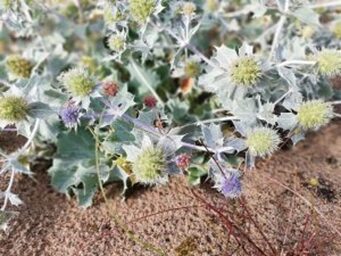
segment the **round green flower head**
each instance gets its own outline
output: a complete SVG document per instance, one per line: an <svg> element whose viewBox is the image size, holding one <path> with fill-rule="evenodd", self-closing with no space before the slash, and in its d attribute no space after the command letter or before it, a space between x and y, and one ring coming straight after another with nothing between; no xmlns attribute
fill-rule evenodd
<svg viewBox="0 0 341 256"><path fill-rule="evenodd" d="M116 52L120 52L120 51L124 50L125 46L125 38L123 36L117 35L111 35L108 39L108 45L111 50Z"/></svg>
<svg viewBox="0 0 341 256"><path fill-rule="evenodd" d="M196 5L192 2L186 2L184 3L183 4L182 8L182 12L184 15L188 15L189 16L194 14L196 10Z"/></svg>
<svg viewBox="0 0 341 256"><path fill-rule="evenodd" d="M241 57L235 61L231 66L231 78L234 83L238 85L247 86L251 86L257 83L262 74L261 68L259 64L254 58L250 57Z"/></svg>
<svg viewBox="0 0 341 256"><path fill-rule="evenodd" d="M11 55L13 56L9 56L6 61L6 67L9 73L10 73L19 78L28 78L30 77L33 66L30 61L17 55Z"/></svg>
<svg viewBox="0 0 341 256"><path fill-rule="evenodd" d="M104 9L103 14L103 18L105 23L109 25L112 25L124 19L124 15L118 10L116 10L114 11L111 4L107 4Z"/></svg>
<svg viewBox="0 0 341 256"><path fill-rule="evenodd" d="M219 0L206 0L205 7L206 5L206 9L210 12L213 12L218 10L219 8Z"/></svg>
<svg viewBox="0 0 341 256"><path fill-rule="evenodd" d="M323 50L317 54L317 63L319 72L323 75L330 77L341 74L341 51L328 49L324 49L326 50Z"/></svg>
<svg viewBox="0 0 341 256"><path fill-rule="evenodd" d="M189 61L185 64L184 70L186 77L195 77L199 75L200 73L200 66L198 62L191 60Z"/></svg>
<svg viewBox="0 0 341 256"><path fill-rule="evenodd" d="M327 124L333 116L333 110L331 104L320 100L312 100L310 101L304 102L297 110L297 119L300 126L302 128L306 130L309 129L316 129L322 126Z"/></svg>
<svg viewBox="0 0 341 256"><path fill-rule="evenodd" d="M88 71L83 68L74 68L70 70L61 74L58 78L58 79L61 83L73 96L78 97L84 97L88 95L89 95L96 85L95 81L94 80L91 76Z"/></svg>
<svg viewBox="0 0 341 256"><path fill-rule="evenodd" d="M246 143L248 147L251 154L251 155L255 156L264 157L271 154L278 149L278 145L280 144L281 140L278 134L275 130L269 128L263 127L257 127L252 130L248 133Z"/></svg>
<svg viewBox="0 0 341 256"><path fill-rule="evenodd" d="M0 98L0 120L1 120L12 123L18 122L23 120L27 117L28 111L29 110L27 101L24 98L15 96L8 96Z"/></svg>
<svg viewBox="0 0 341 256"><path fill-rule="evenodd" d="M337 22L334 26L332 30L333 34L337 37L335 38L341 39L341 22Z"/></svg>
<svg viewBox="0 0 341 256"><path fill-rule="evenodd" d="M12 8L13 0L0 0L0 8L5 9L3 10L8 10Z"/></svg>
<svg viewBox="0 0 341 256"><path fill-rule="evenodd" d="M137 159L133 164L133 173L135 174L137 181L148 184L158 183L157 182L164 177L164 171L166 168L166 160L163 153L161 149L154 147L150 147L143 150L137 158Z"/></svg>
<svg viewBox="0 0 341 256"><path fill-rule="evenodd" d="M129 0L129 4L130 14L133 19L137 22L141 24L145 23L148 18L153 12L156 6L156 1L154 0Z"/></svg>

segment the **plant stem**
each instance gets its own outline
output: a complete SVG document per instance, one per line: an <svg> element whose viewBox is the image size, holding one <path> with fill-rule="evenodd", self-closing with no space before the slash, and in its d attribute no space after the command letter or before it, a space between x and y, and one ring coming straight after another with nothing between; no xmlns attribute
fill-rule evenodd
<svg viewBox="0 0 341 256"><path fill-rule="evenodd" d="M296 60L291 60L289 61L285 61L277 65L279 67L285 66L296 65L315 65L316 63L316 61L312 61Z"/></svg>
<svg viewBox="0 0 341 256"><path fill-rule="evenodd" d="M192 123L177 127L179 129L181 129L190 126L195 126L203 124L207 124L211 123L220 122L236 120L240 120L239 119L233 116L224 116L226 117L215 118L204 120L200 120L196 122Z"/></svg>
<svg viewBox="0 0 341 256"><path fill-rule="evenodd" d="M12 188L15 175L15 171L12 167L11 172L11 174L9 183L7 187L7 188L4 193L5 195L3 206L2 205L1 211L4 211L6 209L8 201L9 200L8 193L10 193L11 189Z"/></svg>
<svg viewBox="0 0 341 256"><path fill-rule="evenodd" d="M273 42L271 48L270 54L268 60L270 61L272 59L275 52L278 46L278 44L281 32L284 25L287 19L285 15L282 15L280 18L280 19L277 24L277 28L274 37Z"/></svg>
<svg viewBox="0 0 341 256"><path fill-rule="evenodd" d="M140 79L141 79L143 83L147 88L153 95L157 100L160 105L163 106L165 105L163 101L152 86L149 83L145 78L143 74L142 75L140 71L138 67L137 69L137 64L132 60L131 59L132 66L135 67L134 70L137 74Z"/></svg>
<svg viewBox="0 0 341 256"><path fill-rule="evenodd" d="M161 249L157 248L153 245L138 238L135 233L131 230L129 228L126 224L122 223L118 216L116 216L111 208L107 197L105 193L99 169L99 154L98 149L100 144L98 138L97 134L90 128L90 130L94 137L96 142L95 151L95 159L96 169L99 187L107 208L115 224L116 225L120 227L128 237L131 240L136 243L141 245L142 247L143 248L156 254L156 255L165 256L165 252Z"/></svg>
<svg viewBox="0 0 341 256"><path fill-rule="evenodd" d="M333 2L320 3L307 6L312 9L325 8L339 6L341 5L341 1L331 1Z"/></svg>
<svg viewBox="0 0 341 256"><path fill-rule="evenodd" d="M197 55L205 62L209 65L216 68L223 69L220 67L212 61L209 59L194 46L188 43L187 45L186 43L186 48L187 48Z"/></svg>
<svg viewBox="0 0 341 256"><path fill-rule="evenodd" d="M32 142L38 130L40 122L39 118L38 120L35 121L34 127L29 137L24 146L20 149L16 155L20 155L21 154L25 152L23 151L26 151Z"/></svg>

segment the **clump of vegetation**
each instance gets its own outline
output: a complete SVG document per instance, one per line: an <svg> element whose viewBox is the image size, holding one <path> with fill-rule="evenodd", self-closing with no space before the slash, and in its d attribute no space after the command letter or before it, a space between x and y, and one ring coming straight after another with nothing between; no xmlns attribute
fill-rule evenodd
<svg viewBox="0 0 341 256"><path fill-rule="evenodd" d="M53 160L49 172L52 184L60 192L75 196L82 207L91 206L93 196L102 184L120 181L125 191L137 183L146 185L165 184L171 175L186 175L192 185L199 184L204 176L210 179L214 187L228 199L242 196L243 171L254 168L256 158L268 157L280 149L280 144L291 140L294 144L303 139L306 132L319 129L341 114L334 113L334 105L340 104L340 91L332 87L329 80L341 75L341 60L339 24L335 8L340 3L311 4L306 1L258 1L244 0L221 1L217 0L195 1L159 0L83 1L27 1L0 1L0 13L3 24L0 29L0 45L6 46L6 51L0 51L1 66L0 125L1 132L10 129L27 138L26 144L16 152L9 154L2 152L0 176L10 173L9 187L0 193L3 204L0 211L5 212L8 204L19 205L22 200L11 190L16 174L33 174L23 159L47 158ZM45 149L48 144L55 144L55 153ZM328 23L321 23L323 14L328 16Z"/></svg>

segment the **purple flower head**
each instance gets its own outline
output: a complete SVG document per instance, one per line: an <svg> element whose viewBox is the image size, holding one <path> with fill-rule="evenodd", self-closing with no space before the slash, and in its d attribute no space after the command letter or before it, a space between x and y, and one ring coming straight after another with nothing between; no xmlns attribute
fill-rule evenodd
<svg viewBox="0 0 341 256"><path fill-rule="evenodd" d="M69 128L76 128L79 122L80 109L74 102L70 101L68 101L60 111L59 114L65 126Z"/></svg>
<svg viewBox="0 0 341 256"><path fill-rule="evenodd" d="M231 198L239 197L242 191L242 186L239 177L238 173L233 171L233 172L226 173L226 175L216 175L216 181L215 188L220 192L226 197Z"/></svg>

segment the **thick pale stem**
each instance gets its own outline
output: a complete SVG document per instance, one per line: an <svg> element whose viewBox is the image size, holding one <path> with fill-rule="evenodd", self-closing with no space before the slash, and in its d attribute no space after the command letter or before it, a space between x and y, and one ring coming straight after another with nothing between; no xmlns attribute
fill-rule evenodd
<svg viewBox="0 0 341 256"><path fill-rule="evenodd" d="M271 47L271 51L269 57L269 62L272 59L278 46L279 40L281 33L283 27L286 21L286 16L282 15L280 18L280 19L277 24L277 28L274 37L273 42Z"/></svg>
<svg viewBox="0 0 341 256"><path fill-rule="evenodd" d="M226 117L215 118L204 120L200 120L196 122L188 124L187 124L183 126L178 127L178 129L180 129L191 126L197 126L197 125L213 123L220 122L228 121L239 120L239 118L232 116L224 116Z"/></svg>
<svg viewBox="0 0 341 256"><path fill-rule="evenodd" d="M4 193L5 195L3 206L2 205L1 211L4 211L6 208L8 203L9 197L8 198L8 193L10 193L14 180L15 175L15 171L13 168L11 171L11 175L9 183L7 187L7 188Z"/></svg>
<svg viewBox="0 0 341 256"><path fill-rule="evenodd" d="M341 6L341 1L327 1L329 2L315 4L307 6L310 8L313 9L321 8L325 8L332 7Z"/></svg>
<svg viewBox="0 0 341 256"><path fill-rule="evenodd" d="M279 67L285 66L300 65L315 65L316 63L316 61L312 61L296 60L291 60L289 61L285 61L277 65Z"/></svg>

